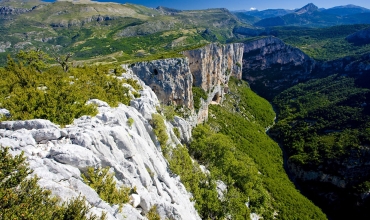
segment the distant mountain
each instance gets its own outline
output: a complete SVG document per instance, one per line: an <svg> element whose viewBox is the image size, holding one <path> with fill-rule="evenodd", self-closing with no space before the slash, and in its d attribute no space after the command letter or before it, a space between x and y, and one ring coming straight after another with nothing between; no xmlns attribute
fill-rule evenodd
<svg viewBox="0 0 370 220"><path fill-rule="evenodd" d="M259 21L253 25L261 27L286 26L295 26L316 27L320 27L340 25L347 24L366 24L370 23L370 10L368 13L365 8L351 5L338 7L333 11L337 10L337 12L342 11L340 12L347 15L343 15L332 14L333 10L332 9L324 10L320 9L316 6L311 3L303 7L283 16L279 16L263 19ZM360 13L353 13L357 10L362 12Z"/></svg>
<svg viewBox="0 0 370 220"><path fill-rule="evenodd" d="M329 14L337 15L342 16L356 14L365 13L369 13L370 11L370 9L364 8L359 6L353 5L349 4L351 5L339 6L323 10L322 12Z"/></svg>
<svg viewBox="0 0 370 220"><path fill-rule="evenodd" d="M159 6L155 9L157 10L163 14L173 15L179 13L183 11L181 10L179 10L165 7L161 6Z"/></svg>
<svg viewBox="0 0 370 220"><path fill-rule="evenodd" d="M293 12L299 15L304 14L311 14L317 11L318 11L319 8L315 5L312 3L310 3L301 8L294 11L296 12Z"/></svg>
<svg viewBox="0 0 370 220"><path fill-rule="evenodd" d="M246 15L254 16L259 18L262 19L279 16L283 16L292 12L293 12L293 10L281 9L268 9L266 10L260 11L256 10L250 11L245 12Z"/></svg>
<svg viewBox="0 0 370 220"><path fill-rule="evenodd" d="M255 16L249 15L245 12L232 12L238 19L245 23L252 25L260 20L262 19L260 18Z"/></svg>

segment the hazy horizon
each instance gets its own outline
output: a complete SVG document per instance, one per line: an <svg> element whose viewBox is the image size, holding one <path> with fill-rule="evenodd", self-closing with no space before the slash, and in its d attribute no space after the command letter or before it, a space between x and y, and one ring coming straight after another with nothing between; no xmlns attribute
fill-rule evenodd
<svg viewBox="0 0 370 220"><path fill-rule="evenodd" d="M314 4L320 8L328 8L352 4L370 9L370 1L358 0L353 0L349 2L348 0L338 0L320 1L316 0L312 1L302 1L290 0L274 1L270 0L250 1L231 0L227 1L221 0L205 0L201 1L197 0L180 1L166 0L124 0L97 0L100 2L110 2L127 3L138 4L153 8L158 6L162 6L176 9L189 10L196 9L219 8L226 8L230 10L248 10L255 9L259 10L274 9L295 9L300 8L310 3ZM54 0L44 0L50 2L54 2Z"/></svg>

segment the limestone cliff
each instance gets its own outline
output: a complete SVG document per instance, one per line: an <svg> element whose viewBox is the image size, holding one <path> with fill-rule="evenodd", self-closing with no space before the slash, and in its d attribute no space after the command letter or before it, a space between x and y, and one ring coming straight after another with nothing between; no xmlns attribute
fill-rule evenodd
<svg viewBox="0 0 370 220"><path fill-rule="evenodd" d="M183 55L187 57L189 61L190 70L193 77L193 86L202 88L208 95L208 99L202 102L202 106L198 113L198 123L200 123L208 118L208 105L212 103L220 103L227 89L230 76L233 76L241 80L242 72L242 65L243 44L235 44L229 44L225 45L213 44L208 45L202 48L183 52Z"/></svg>
<svg viewBox="0 0 370 220"><path fill-rule="evenodd" d="M241 80L242 72L242 66L243 44L231 44L225 45L211 44L202 48L183 52L184 58L156 60L148 62L141 62L133 64L130 66L124 66L124 68L134 73L149 86L156 94L161 102L166 105L178 105L187 107L193 111L193 100L192 87L195 86L202 88L208 95L208 99L202 101L202 105L193 124L200 123L208 118L208 105L212 103L220 103L222 98L227 91L227 87L230 76L234 76Z"/></svg>
<svg viewBox="0 0 370 220"><path fill-rule="evenodd" d="M18 154L24 150L31 168L40 179L39 184L64 200L81 195L86 197L88 203L93 206L92 212L100 215L103 210L108 213L108 219L146 219L145 215L155 204L162 219L200 219L190 199L190 195L185 189L179 178L170 173L167 162L163 156L160 147L149 122L152 113L156 112L156 107L159 103L157 97L150 88L141 83L144 89L140 91L141 97L131 101L131 106L121 105L116 108L109 107L107 103L97 100L90 101L98 106L99 113L96 117L84 116L75 120L73 124L62 128L46 120L10 121L0 123L0 146L10 146L12 154ZM125 185L131 187L136 187L137 194L132 195L131 204L125 204L121 213L117 205L110 205L101 199L95 191L83 182L81 175L90 166L97 168L109 166L114 173L119 185ZM167 144L171 146L178 145L179 141L172 130L172 125L167 122L167 131L170 138ZM186 129L183 121L177 118L180 127ZM128 123L129 118L133 119L133 124Z"/></svg>
<svg viewBox="0 0 370 220"><path fill-rule="evenodd" d="M131 70L142 80L154 91L158 98L163 104L167 105L171 104L184 106L188 108L193 109L193 102L192 87L193 81L192 76L190 72L188 60L184 58L177 58L173 59L155 60L153 61L136 63L131 65ZM126 69L129 70L128 66L125 66Z"/></svg>
<svg viewBox="0 0 370 220"><path fill-rule="evenodd" d="M248 81L253 89L263 96L268 98L277 93L301 81L307 80L313 76L311 74L316 64L314 60L300 50L289 45L287 45L279 39L274 37L267 37L261 39L245 43L244 45L243 64L243 71L242 78Z"/></svg>

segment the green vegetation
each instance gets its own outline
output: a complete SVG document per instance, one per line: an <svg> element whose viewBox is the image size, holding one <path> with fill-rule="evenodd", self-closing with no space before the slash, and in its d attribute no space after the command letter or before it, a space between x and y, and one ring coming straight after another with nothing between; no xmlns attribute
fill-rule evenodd
<svg viewBox="0 0 370 220"><path fill-rule="evenodd" d="M198 125L193 131L193 141L188 147L178 146L172 150L171 154L167 155L171 171L179 175L187 190L191 192L195 201L195 206L203 219L221 219L229 217L233 219L247 219L252 212L257 213L265 219L327 219L324 214L297 190L286 174L283 165L282 153L279 146L265 134L265 129L273 123L275 115L270 104L265 100L253 93L245 82L231 77L229 83L230 93L226 95L226 99L221 106L215 105L210 106L210 114L214 115L203 125ZM222 195L218 195L216 188L218 179L222 181L227 185L227 190ZM200 168L198 163L193 161L192 157L209 170L209 174L204 173Z"/></svg>
<svg viewBox="0 0 370 220"><path fill-rule="evenodd" d="M300 49L307 54L312 57L319 60L332 60L347 56L358 56L370 52L370 44L364 45L358 45L347 42L345 38L349 35L363 29L370 27L370 25L343 25L341 26L337 26L325 28L313 28L291 27L278 27L272 29L271 34L283 40L284 42Z"/></svg>
<svg viewBox="0 0 370 220"><path fill-rule="evenodd" d="M63 125L72 123L74 118L77 118L83 115L94 115L98 112L95 105L86 105L86 102L91 99L99 99L107 102L112 106L117 106L118 103L129 104L130 98L129 89L122 86L125 83L130 84L136 91L141 89L134 79L120 80L113 76L110 72L109 66L94 66L70 67L68 72L63 71L63 69L58 66L47 67L44 62L46 55L41 52L31 51L27 53L21 52L18 57L18 61L14 61L12 58L8 57L8 62L6 67L0 69L0 99L1 107L7 109L11 112L11 116L10 120L24 120L38 118L47 119L55 123ZM140 94L135 93L136 96Z"/></svg>
<svg viewBox="0 0 370 220"><path fill-rule="evenodd" d="M134 119L132 118L128 118L127 123L130 128L131 128L134 123Z"/></svg>
<svg viewBox="0 0 370 220"><path fill-rule="evenodd" d="M75 60L87 60L91 62L101 62L108 63L125 62L129 63L134 62L183 56L178 52L200 47L210 42L226 42L229 38L234 37L232 31L235 25L241 25L237 18L228 11L223 9L214 9L191 11L184 11L174 14L162 14L157 10L133 4L114 4L108 3L100 4L98 10L90 10L96 5L87 3L82 4L58 1L53 3L44 5L28 13L15 16L6 16L0 22L1 26L0 33L0 43L7 45L12 44L6 47L6 52L14 52L20 49L40 48L52 55L73 52ZM34 6L42 3L38 1L29 1L22 3L17 0L17 7ZM0 63L6 64L6 53L0 53ZM212 33L212 38L207 37L204 33L206 29ZM8 4L2 1L1 5Z"/></svg>
<svg viewBox="0 0 370 220"><path fill-rule="evenodd" d="M173 131L177 138L180 138L181 137L179 128L175 127L174 126Z"/></svg>
<svg viewBox="0 0 370 220"><path fill-rule="evenodd" d="M86 175L82 174L82 177L85 183L87 184L97 192L100 198L107 202L111 204L116 204L120 205L120 210L124 204L129 202L129 195L134 191L131 188L122 186L119 190L114 179L114 173L109 172L110 167L95 169L93 167L89 167L87 171Z"/></svg>
<svg viewBox="0 0 370 220"><path fill-rule="evenodd" d="M152 114L152 117L151 124L153 128L153 130L162 148L167 146L167 142L169 138L167 134L166 127L164 119L161 115L157 114Z"/></svg>
<svg viewBox="0 0 370 220"><path fill-rule="evenodd" d="M274 112L270 104L265 100L253 93L245 82L231 78L229 85L231 93L226 96L226 101L220 106L215 105L210 107L210 113L215 117L210 117L207 125L197 127L194 131L193 135L194 141L189 148L190 154L206 165L217 178L223 180L240 193L250 198L250 203L251 211L262 214L265 219L272 219L275 211L278 219L325 219L326 217L316 206L303 196L296 190L294 185L289 179L283 167L283 160L282 153L279 146L265 134L266 127L272 124L275 116Z"/></svg>
<svg viewBox="0 0 370 220"><path fill-rule="evenodd" d="M177 115L177 113L175 107L172 105L161 105L158 110L159 112L164 114L166 120L171 121L173 121L175 116Z"/></svg>
<svg viewBox="0 0 370 220"><path fill-rule="evenodd" d="M158 215L157 207L155 204L154 207L153 205L147 214L146 213L146 218L149 220L159 220L161 219L159 213Z"/></svg>
<svg viewBox="0 0 370 220"><path fill-rule="evenodd" d="M325 164L330 160L336 160L348 153L352 149L358 149L359 146L370 143L368 138L369 116L368 108L364 104L370 95L370 90L365 88L358 87L355 82L354 78L333 75L323 79L312 80L304 84L299 84L283 92L274 99L274 103L279 110L279 121L272 131L272 132L284 146L290 156L290 160L298 163L301 165L307 164L318 166L321 164Z"/></svg>
<svg viewBox="0 0 370 220"><path fill-rule="evenodd" d="M233 217L239 216L244 220L248 211L243 202L247 202L247 197L240 198L241 194L235 194L232 196L228 193L233 200L225 199L219 199L216 188L216 180L213 176L203 173L198 164L199 163L193 162L186 148L180 145L172 150L171 157L168 158L171 171L179 175L186 189L192 193L196 208L202 219L221 219L229 214ZM231 201L235 201L236 199L240 199L238 206L231 206Z"/></svg>
<svg viewBox="0 0 370 220"><path fill-rule="evenodd" d="M202 88L193 86L192 89L194 103L194 107L196 111L200 111L199 110L201 106L201 97L203 100L207 100L208 97L206 93Z"/></svg>
<svg viewBox="0 0 370 220"><path fill-rule="evenodd" d="M370 110L367 103L370 97L370 89L364 78L357 79L346 76L333 75L325 78L312 80L303 84L299 84L283 92L273 100L279 112L279 121L270 131L271 136L281 143L287 155L288 163L297 167L303 171L310 171L323 172L337 177L346 181L346 188L338 188L333 185L328 186L324 183L314 182L303 182L299 184L307 195L322 205L332 217L341 218L348 213L354 213L355 218L361 219L368 215L368 200L359 198L361 193L368 190L370 175L368 171L359 167L366 167L363 161L367 154L367 147L370 143ZM334 206L324 195L336 195ZM354 172L352 165L361 169L361 173ZM354 203L358 204L355 208Z"/></svg>
<svg viewBox="0 0 370 220"><path fill-rule="evenodd" d="M37 177L27 178L28 175L32 173L27 164L23 152L19 155L13 157L9 152L9 148L0 147L0 219L30 219L34 220L41 219L51 220L58 219L62 220L67 219L93 220L100 219L106 219L106 215L104 212L99 219L96 215L87 215L91 207L87 205L85 199L81 197L78 197L60 205L59 199L51 196L51 192L40 188L37 183L38 179Z"/></svg>

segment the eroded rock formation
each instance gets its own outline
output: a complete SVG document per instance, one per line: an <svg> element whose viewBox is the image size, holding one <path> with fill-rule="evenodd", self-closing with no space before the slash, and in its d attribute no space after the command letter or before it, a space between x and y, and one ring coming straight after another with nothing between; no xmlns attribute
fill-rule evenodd
<svg viewBox="0 0 370 220"><path fill-rule="evenodd" d="M108 219L145 219L145 215L155 204L161 218L178 219L200 219L190 199L191 196L180 181L180 178L169 173L168 165L162 154L161 149L149 123L152 113L156 111L156 107L159 103L153 91L142 83L144 89L140 91L141 97L132 101L131 106L121 105L116 108L110 108L107 103L97 100L90 100L98 106L99 113L96 117L84 116L75 120L73 124L62 128L46 120L10 121L0 123L0 146L10 146L12 154L18 154L24 150L31 168L40 179L39 184L64 200L81 195L86 197L87 201L93 206L92 212L100 215L103 210L108 213ZM110 205L101 199L95 191L83 182L81 175L89 167L105 167L110 166L115 173L118 184L136 188L137 193L132 195L131 203L124 205L122 212L118 211L118 205ZM168 144L173 146L180 144L172 130L172 125L167 122L167 131L170 138ZM186 130L186 126L183 121L177 120L181 127L180 131ZM129 118L133 119L133 124L128 123ZM182 135L188 138L188 132Z"/></svg>
<svg viewBox="0 0 370 220"><path fill-rule="evenodd" d="M191 109L193 108L193 102L192 87L193 81L192 76L190 72L188 60L184 58L176 58L172 59L156 60L153 61L136 63L130 66L133 73L137 75L140 79L144 81L146 85L150 86L157 96L162 103L166 105L179 105L184 106ZM127 65L124 69L130 70Z"/></svg>

